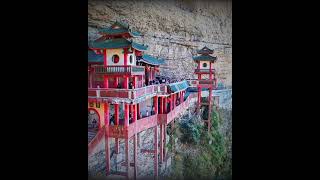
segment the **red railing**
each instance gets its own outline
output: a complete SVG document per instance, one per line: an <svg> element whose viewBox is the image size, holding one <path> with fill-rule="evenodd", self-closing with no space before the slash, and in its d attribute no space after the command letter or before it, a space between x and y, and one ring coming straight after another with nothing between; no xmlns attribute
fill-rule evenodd
<svg viewBox="0 0 320 180"><path fill-rule="evenodd" d="M88 145L88 155L90 155L92 153L94 149L99 143L105 134L105 126L103 126L97 133L95 137L92 139Z"/></svg>
<svg viewBox="0 0 320 180"><path fill-rule="evenodd" d="M116 125L108 126L108 135L109 137L120 138L125 138L130 137L136 133L140 132L155 126L157 125L158 117L157 115L154 115L140 119L133 123L129 124L128 128L123 125Z"/></svg>
<svg viewBox="0 0 320 180"><path fill-rule="evenodd" d="M96 98L103 97L114 97L125 98L134 99L142 96L151 94L156 93L159 91L158 85L150 85L152 86L141 87L143 88L131 89L126 89L108 88L88 88L88 96L91 97L98 97Z"/></svg>
<svg viewBox="0 0 320 180"><path fill-rule="evenodd" d="M211 73L209 72L214 73L215 73L215 69L195 69L195 73Z"/></svg>
<svg viewBox="0 0 320 180"><path fill-rule="evenodd" d="M112 66L96 65L97 66L93 66L94 72L97 74L117 74L122 73L127 74L140 75L144 75L145 71L145 67L143 66Z"/></svg>
<svg viewBox="0 0 320 180"><path fill-rule="evenodd" d="M177 106L167 114L159 114L158 117L158 122L161 123L169 124L171 121L181 113L183 112L188 108L192 98L194 97L194 95L190 95L185 101Z"/></svg>

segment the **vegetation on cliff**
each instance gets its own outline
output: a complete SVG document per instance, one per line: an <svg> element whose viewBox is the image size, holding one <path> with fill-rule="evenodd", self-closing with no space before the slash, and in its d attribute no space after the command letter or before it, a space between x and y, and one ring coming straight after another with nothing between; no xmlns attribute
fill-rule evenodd
<svg viewBox="0 0 320 180"><path fill-rule="evenodd" d="M229 151L231 144L231 139L221 132L222 126L225 125L224 121L231 121L231 117L226 116L225 114L232 114L224 111L215 111L210 112L212 113L211 123L212 125L211 130L208 134L207 128L201 125L201 120L196 116L189 120L180 122L176 127L174 131L174 137L177 137L179 140L176 146L174 156L173 167L172 165L173 171L171 177L173 179L232 179L231 151ZM220 113L224 113L223 117L227 119L222 119L219 115Z"/></svg>

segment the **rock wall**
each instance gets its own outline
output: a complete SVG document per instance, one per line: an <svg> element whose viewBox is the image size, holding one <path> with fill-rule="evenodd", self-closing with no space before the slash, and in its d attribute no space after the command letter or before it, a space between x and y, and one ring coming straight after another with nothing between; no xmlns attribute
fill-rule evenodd
<svg viewBox="0 0 320 180"><path fill-rule="evenodd" d="M164 75L175 78L195 78L194 73L195 65L191 57L196 55L196 50L206 46L215 50L215 56L219 57L216 64L217 76L218 80L223 83L228 87L232 87L232 1L203 1L181 0L163 0L159 1L153 0L132 0L128 1L120 0L115 1L105 0L89 0L88 7L88 38L91 40L98 38L97 29L111 25L111 21L119 20L127 22L131 26L142 33L143 37L135 38L139 42L149 45L148 53L157 57L161 57L166 59L166 65L162 66L161 73Z"/></svg>

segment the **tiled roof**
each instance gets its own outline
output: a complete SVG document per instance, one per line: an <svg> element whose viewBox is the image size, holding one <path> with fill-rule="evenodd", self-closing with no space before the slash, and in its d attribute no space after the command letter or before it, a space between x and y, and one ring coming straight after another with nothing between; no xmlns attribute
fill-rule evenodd
<svg viewBox="0 0 320 180"><path fill-rule="evenodd" d="M96 54L93 50L88 50L88 62L93 63L103 63L103 55Z"/></svg>
<svg viewBox="0 0 320 180"><path fill-rule="evenodd" d="M193 60L196 61L202 61L200 60L207 61L216 61L217 59L217 57L215 57L208 55L199 55L201 56L197 56L193 57Z"/></svg>
<svg viewBox="0 0 320 180"><path fill-rule="evenodd" d="M134 42L128 40L124 38L116 38L112 39L108 39L99 41L93 41L89 43L89 47L94 48L101 48L110 49L123 48L127 47L132 46L132 48L142 51L144 51L148 49L148 46Z"/></svg>
<svg viewBox="0 0 320 180"><path fill-rule="evenodd" d="M176 92L187 89L189 86L187 82L187 81L184 80L184 81L176 83L170 84L169 85L170 90L174 92Z"/></svg>
<svg viewBox="0 0 320 180"><path fill-rule="evenodd" d="M214 50L210 49L209 48L205 46L206 47L204 47L200 50L197 51L198 54L213 54Z"/></svg>
<svg viewBox="0 0 320 180"><path fill-rule="evenodd" d="M129 28L129 25L123 22L116 21L112 26L105 28L100 29L100 31L98 32L110 35L116 35L125 33L129 33L131 36L136 37L141 36L141 34L137 31L136 31L131 28ZM120 28L114 28L114 26L118 26Z"/></svg>
<svg viewBox="0 0 320 180"><path fill-rule="evenodd" d="M146 54L144 54L141 59L137 60L143 62L144 62L148 64L154 65L158 65L165 64L164 59L158 59L150 55Z"/></svg>

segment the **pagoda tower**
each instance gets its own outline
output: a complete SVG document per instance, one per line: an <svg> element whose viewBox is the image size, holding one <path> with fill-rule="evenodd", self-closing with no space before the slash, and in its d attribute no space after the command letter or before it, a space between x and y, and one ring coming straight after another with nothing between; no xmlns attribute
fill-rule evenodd
<svg viewBox="0 0 320 180"><path fill-rule="evenodd" d="M208 113L207 117L202 116L203 122L207 125L208 129L208 133L210 131L211 123L210 119L211 117L211 110L213 105L212 94L213 90L216 89L217 85L217 80L215 74L214 63L216 62L217 58L218 57L216 57L209 55L214 53L214 51L205 46L201 49L196 52L201 55L193 57L194 62L197 63L197 68L196 68L194 73L198 76L197 80L198 80L197 86L198 92L197 111L199 112L201 107L202 107L206 108ZM207 89L209 92L208 98L202 97L201 97L203 89Z"/></svg>

